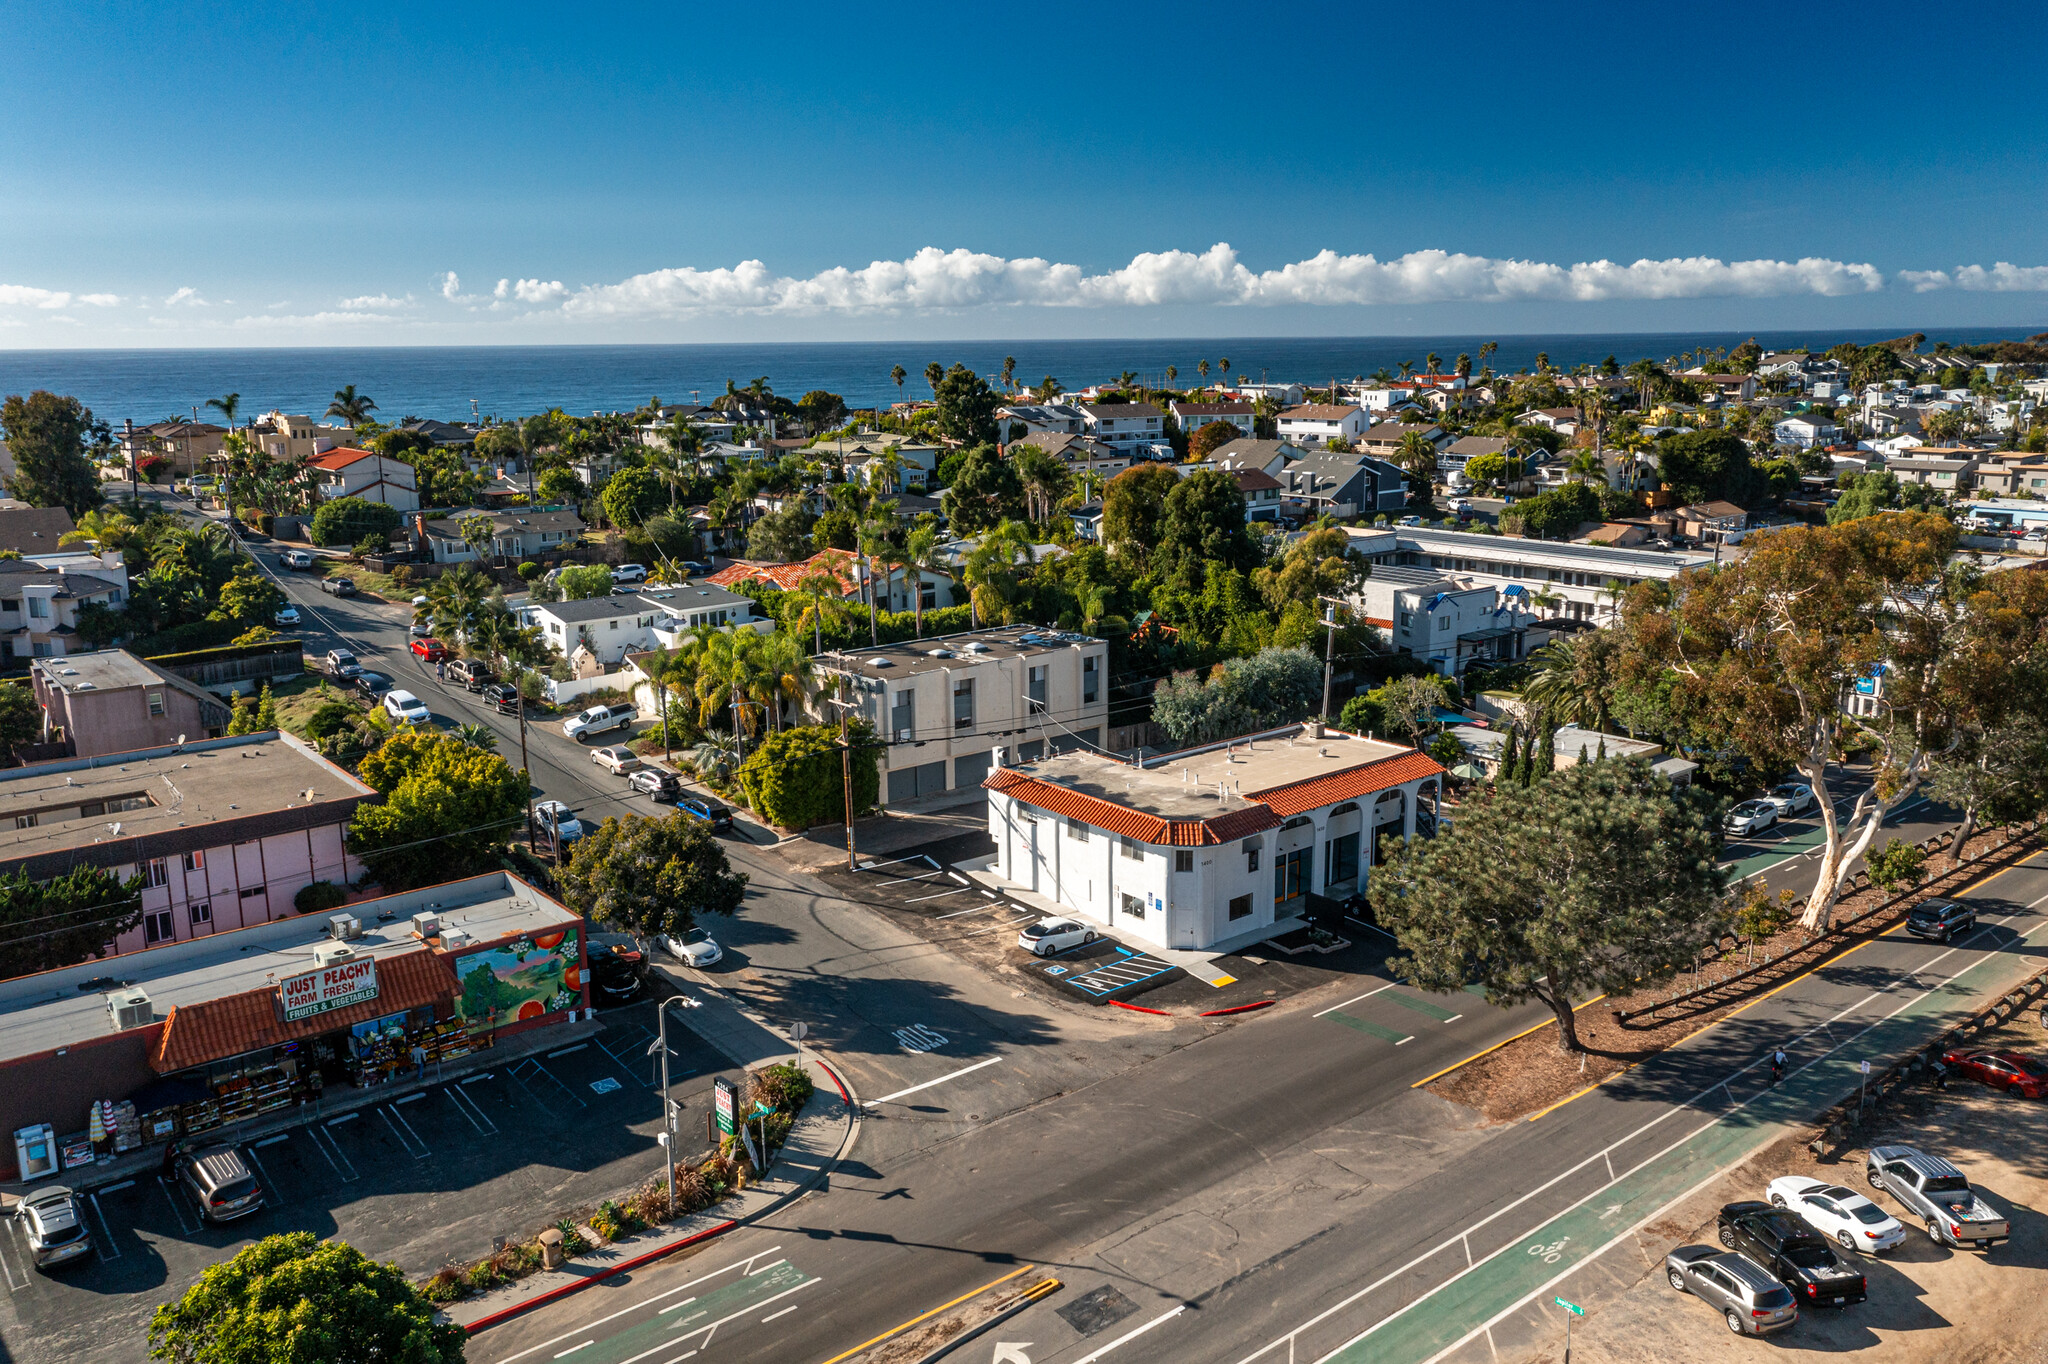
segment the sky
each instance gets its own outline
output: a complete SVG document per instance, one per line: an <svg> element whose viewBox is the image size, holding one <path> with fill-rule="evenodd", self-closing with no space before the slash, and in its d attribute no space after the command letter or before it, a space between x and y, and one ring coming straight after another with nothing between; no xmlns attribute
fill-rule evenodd
<svg viewBox="0 0 2048 1364"><path fill-rule="evenodd" d="M1886 2L1739 7L1471 2L1452 10L1273 4L1053 7L836 5L198 4L0 0L9 41L0 129L0 348L442 344L1217 335L1362 335L2048 325L2048 103L2038 99L2048 5L1992 0L1955 13Z"/></svg>

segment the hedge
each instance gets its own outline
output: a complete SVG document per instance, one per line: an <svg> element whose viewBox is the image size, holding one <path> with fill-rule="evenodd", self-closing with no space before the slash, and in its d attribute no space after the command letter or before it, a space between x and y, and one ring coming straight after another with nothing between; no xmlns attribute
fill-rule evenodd
<svg viewBox="0 0 2048 1364"><path fill-rule="evenodd" d="M795 830L845 820L838 727L821 725L788 728L773 733L748 756L738 775L751 807L774 825ZM856 813L875 807L880 793L879 769L874 759L873 730L864 720L849 725L849 737L857 750L851 772Z"/></svg>

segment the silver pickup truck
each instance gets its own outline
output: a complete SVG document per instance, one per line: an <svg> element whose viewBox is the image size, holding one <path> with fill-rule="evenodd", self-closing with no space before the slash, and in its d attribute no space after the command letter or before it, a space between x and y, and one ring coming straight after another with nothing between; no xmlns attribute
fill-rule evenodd
<svg viewBox="0 0 2048 1364"><path fill-rule="evenodd" d="M1869 1151L1866 1177L1870 1187L1889 1191L1897 1201L1922 1218L1928 1235L1938 1243L1960 1247L1968 1242L1984 1249L2010 1237L2010 1223L1972 1189L1962 1171L1943 1158L1926 1155L1907 1146L1878 1146Z"/></svg>

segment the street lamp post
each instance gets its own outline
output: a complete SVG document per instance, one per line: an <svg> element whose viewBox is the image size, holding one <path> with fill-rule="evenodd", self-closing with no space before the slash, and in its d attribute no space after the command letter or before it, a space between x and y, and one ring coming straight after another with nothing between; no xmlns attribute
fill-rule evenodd
<svg viewBox="0 0 2048 1364"><path fill-rule="evenodd" d="M669 1049L666 1044L666 1021L670 1004L688 1008L701 1007L700 1001L686 995L677 995L663 1001L657 1010L658 1034L656 1041L648 1046L648 1055L658 1054L660 1058L664 1130L660 1136L664 1151L671 1212L675 1205L676 1126L674 1121L679 1108L669 1097Z"/></svg>

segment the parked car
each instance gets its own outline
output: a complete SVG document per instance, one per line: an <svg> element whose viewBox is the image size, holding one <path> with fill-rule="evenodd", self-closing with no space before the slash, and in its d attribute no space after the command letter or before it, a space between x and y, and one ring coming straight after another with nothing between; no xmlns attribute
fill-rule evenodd
<svg viewBox="0 0 2048 1364"><path fill-rule="evenodd" d="M84 1257L92 1248L89 1234L73 1190L61 1185L33 1189L23 1196L15 1211L28 1245L29 1255L37 1269L46 1269Z"/></svg>
<svg viewBox="0 0 2048 1364"><path fill-rule="evenodd" d="M681 562L681 566L691 577L701 577L710 575L714 570L710 564L702 561L690 560L685 560Z"/></svg>
<svg viewBox="0 0 2048 1364"><path fill-rule="evenodd" d="M1422 523L1422 518L1418 515L1407 515L1401 517L1398 524L1405 526L1420 526Z"/></svg>
<svg viewBox="0 0 2048 1364"><path fill-rule="evenodd" d="M1763 1268L1740 1253L1726 1252L1707 1245L1686 1245L1668 1252L1666 1260L1666 1279L1675 1290L1695 1295L1721 1311L1731 1333L1760 1336L1795 1324L1799 1311L1793 1293Z"/></svg>
<svg viewBox="0 0 2048 1364"><path fill-rule="evenodd" d="M1793 1212L1820 1234L1833 1238L1845 1250L1875 1252L1891 1249L1903 1242L1906 1232L1900 1223L1868 1199L1844 1187L1797 1175L1777 1178L1766 1187L1770 1204Z"/></svg>
<svg viewBox="0 0 2048 1364"><path fill-rule="evenodd" d="M1018 947L1041 957L1050 957L1062 951L1096 941L1097 934L1076 921L1061 919L1046 919L1026 926L1019 932Z"/></svg>
<svg viewBox="0 0 2048 1364"><path fill-rule="evenodd" d="M520 709L520 696L517 688L509 683L493 683L482 688L481 697L500 714L517 714Z"/></svg>
<svg viewBox="0 0 2048 1364"><path fill-rule="evenodd" d="M1915 906L1909 914L1904 926L1907 934L1946 943L1956 933L1975 927L1976 921L1974 909L1961 903L1943 899L1928 899Z"/></svg>
<svg viewBox="0 0 2048 1364"><path fill-rule="evenodd" d="M1772 788L1764 798L1772 804L1780 817L1789 817L1797 815L1812 807L1815 802L1814 792L1808 784L1797 782L1787 782Z"/></svg>
<svg viewBox="0 0 2048 1364"><path fill-rule="evenodd" d="M432 634L433 627L431 621L421 620L416 620L408 626L408 635L416 639L426 637Z"/></svg>
<svg viewBox="0 0 2048 1364"><path fill-rule="evenodd" d="M456 682L472 692L481 692L496 681L495 675L486 664L476 660L466 659L451 662L448 669L449 680Z"/></svg>
<svg viewBox="0 0 2048 1364"><path fill-rule="evenodd" d="M1966 1048L1950 1048L1942 1053L1941 1060L1950 1070L1964 1077L2001 1090L2015 1097L2040 1100L2048 1091L2048 1065L2023 1054L2009 1051L1976 1052Z"/></svg>
<svg viewBox="0 0 2048 1364"><path fill-rule="evenodd" d="M279 557L280 567L295 570L305 570L313 567L315 560L311 552L293 549L282 552Z"/></svg>
<svg viewBox="0 0 2048 1364"><path fill-rule="evenodd" d="M326 664L329 673L334 676L344 678L352 677L364 670L353 652L336 648L326 655Z"/></svg>
<svg viewBox="0 0 2048 1364"><path fill-rule="evenodd" d="M2010 1238L2010 1223L1972 1189L1963 1173L1946 1159L1923 1154L1913 1147L1887 1145L1874 1147L1867 1153L1866 1180L1871 1187L1884 1190L1921 1219L1931 1240L1960 1248L1966 1241L1984 1249Z"/></svg>
<svg viewBox="0 0 2048 1364"><path fill-rule="evenodd" d="M564 732L567 737L579 741L587 737L630 726L638 717L637 708L629 702L586 709L564 722Z"/></svg>
<svg viewBox="0 0 2048 1364"><path fill-rule="evenodd" d="M676 806L679 812L709 823L714 832L731 830L733 826L733 815L731 809L715 798L695 794L677 797Z"/></svg>
<svg viewBox="0 0 2048 1364"><path fill-rule="evenodd" d="M557 800L548 799L536 802L534 806L534 821L538 831L552 833L565 845L582 837L585 831L578 818L565 804Z"/></svg>
<svg viewBox="0 0 2048 1364"><path fill-rule="evenodd" d="M643 766L629 774L628 783L631 788L648 794L657 802L674 802L680 799L683 789L681 778L675 773L653 766Z"/></svg>
<svg viewBox="0 0 2048 1364"><path fill-rule="evenodd" d="M595 764L604 768L613 775L621 775L641 765L641 759L623 744L592 750L592 757Z"/></svg>
<svg viewBox="0 0 2048 1364"><path fill-rule="evenodd" d="M413 639L410 648L412 653L430 663L439 662L447 657L447 650L441 642L431 637Z"/></svg>
<svg viewBox="0 0 2048 1364"><path fill-rule="evenodd" d="M618 944L601 944L593 939L588 948L588 959L593 997L602 1004L619 1004L629 1002L639 996L644 985L644 958L637 948Z"/></svg>
<svg viewBox="0 0 2048 1364"><path fill-rule="evenodd" d="M274 621L277 626L296 626L300 624L300 614L294 605L288 604L280 608L275 614Z"/></svg>
<svg viewBox="0 0 2048 1364"><path fill-rule="evenodd" d="M692 927L679 936L663 936L660 941L665 951L688 965L699 968L715 964L722 960L722 948L701 927Z"/></svg>
<svg viewBox="0 0 2048 1364"><path fill-rule="evenodd" d="M382 704L386 712L398 723L415 726L422 726L431 723L431 714L427 705L413 693L403 690L390 690L383 695Z"/></svg>
<svg viewBox="0 0 2048 1364"><path fill-rule="evenodd" d="M1804 1305L1840 1307L1867 1300L1867 1279L1857 1268L1844 1263L1828 1240L1796 1216L1766 1202L1751 1200L1724 1205L1717 1220L1718 1238L1723 1246L1740 1252L1773 1273Z"/></svg>
<svg viewBox="0 0 2048 1364"><path fill-rule="evenodd" d="M1776 807L1768 800L1749 800L1736 805L1724 818L1724 831L1739 836L1745 836L1765 830L1774 825L1778 817Z"/></svg>
<svg viewBox="0 0 2048 1364"><path fill-rule="evenodd" d="M637 563L624 563L612 569L610 573L615 584L631 584L644 582L647 578L648 571L645 565Z"/></svg>
<svg viewBox="0 0 2048 1364"><path fill-rule="evenodd" d="M183 1153L176 1162L177 1179L197 1200L202 1217L217 1224L256 1213L264 1206L263 1191L238 1151L233 1146L217 1145Z"/></svg>
<svg viewBox="0 0 2048 1364"><path fill-rule="evenodd" d="M320 586L322 591L329 594L343 597L357 595L357 589L352 579L345 577L330 577L322 580Z"/></svg>
<svg viewBox="0 0 2048 1364"><path fill-rule="evenodd" d="M416 594L409 603L416 612L422 611L430 605L431 598L425 594Z"/></svg>
<svg viewBox="0 0 2048 1364"><path fill-rule="evenodd" d="M373 704L378 703L394 684L391 678L379 673L359 670L354 676L348 679L360 695Z"/></svg>

